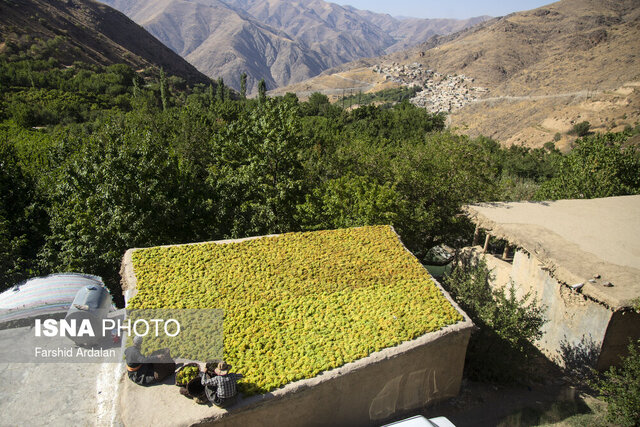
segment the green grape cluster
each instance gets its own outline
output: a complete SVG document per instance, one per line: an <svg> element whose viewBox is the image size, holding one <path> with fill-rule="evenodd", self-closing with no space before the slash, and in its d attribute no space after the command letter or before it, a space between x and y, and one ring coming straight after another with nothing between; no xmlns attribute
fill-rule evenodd
<svg viewBox="0 0 640 427"><path fill-rule="evenodd" d="M186 366L179 371L176 375L176 383L184 385L188 384L192 380L197 376L199 372L199 368L196 366Z"/></svg>
<svg viewBox="0 0 640 427"><path fill-rule="evenodd" d="M285 234L232 243L211 243L142 249L132 253L138 293L128 304L133 308L220 308L224 310L224 359L245 376L239 388L246 394L263 393L297 380L314 377L318 374L455 323L464 319L448 301L416 258L405 248L392 228L387 226L372 226L348 229ZM196 360L209 360L202 350L189 348L204 340L195 340L192 345L183 343L181 352Z"/></svg>

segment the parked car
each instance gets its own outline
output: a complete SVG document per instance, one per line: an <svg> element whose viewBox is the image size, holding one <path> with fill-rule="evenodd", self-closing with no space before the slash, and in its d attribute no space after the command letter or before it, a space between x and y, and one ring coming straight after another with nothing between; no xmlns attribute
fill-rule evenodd
<svg viewBox="0 0 640 427"><path fill-rule="evenodd" d="M391 427L389 426L398 427L455 427L455 425L444 416L426 419L424 416L418 415L391 423L381 427Z"/></svg>

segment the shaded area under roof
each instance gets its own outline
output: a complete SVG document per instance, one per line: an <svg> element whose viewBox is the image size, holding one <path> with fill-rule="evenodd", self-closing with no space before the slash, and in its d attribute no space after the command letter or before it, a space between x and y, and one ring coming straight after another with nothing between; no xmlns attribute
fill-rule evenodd
<svg viewBox="0 0 640 427"><path fill-rule="evenodd" d="M506 240L524 249L538 258L556 279L568 285L583 283L582 293L607 305L614 310L633 306L633 300L640 297L640 196L623 196L617 197L583 200L562 200L546 202L525 202L487 203L464 206L464 211L478 226L486 230L492 235ZM588 281L598 274L602 277L594 283ZM612 287L603 286L608 282L612 283Z"/></svg>

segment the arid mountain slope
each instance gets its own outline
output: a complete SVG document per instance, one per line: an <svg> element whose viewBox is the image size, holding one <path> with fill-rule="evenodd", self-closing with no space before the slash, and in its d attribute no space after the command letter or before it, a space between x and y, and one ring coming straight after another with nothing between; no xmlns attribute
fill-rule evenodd
<svg viewBox="0 0 640 427"><path fill-rule="evenodd" d="M516 13L500 19L476 31L470 32L450 42L425 51L418 47L408 55L442 72L464 73L473 76L483 85L493 88L493 95L519 93L530 91L552 93L557 90L568 91L618 86L640 72L640 44L640 3L636 0L563 0L544 7L525 12Z"/></svg>
<svg viewBox="0 0 640 427"><path fill-rule="evenodd" d="M333 3L329 3L322 0L226 0L227 3L243 10L261 22L283 31L307 47L311 50L319 53L329 68L361 57L378 56L384 53L386 48L396 42L391 36L377 26L362 17L352 8L348 9Z"/></svg>
<svg viewBox="0 0 640 427"><path fill-rule="evenodd" d="M248 75L248 92L255 90L260 79L264 78L270 89L293 79L300 80L311 77L325 68L319 56L306 48L283 32L265 25L217 0L103 0L125 13L140 24L201 71L213 78L223 77L225 84L240 89L240 74L245 71Z"/></svg>
<svg viewBox="0 0 640 427"><path fill-rule="evenodd" d="M343 65L327 72L321 78L297 84L305 91L329 90L327 74L338 73L342 82L351 78L351 73L360 76L355 80L368 82L370 91L389 84L388 76L375 72L374 68L396 68L412 64L444 74L465 75L474 79L474 85L490 89L483 97L488 99L472 102L450 114L451 124L472 135L485 134L503 142L538 146L552 139L558 131L562 134L576 122L588 120L603 130L619 128L621 124L634 124L634 120L640 120L636 92L640 89L635 82L640 82L640 3L636 0L563 0L540 8L488 21L454 35L433 38L428 42L410 49L381 57L366 59ZM354 82L353 86L357 91L366 86ZM368 70L372 78L363 77L364 70Z"/></svg>
<svg viewBox="0 0 640 427"><path fill-rule="evenodd" d="M331 67L362 57L377 56L409 43L414 44L424 40L433 33L442 33L470 25L485 18L470 20L411 20L410 25L401 25L397 19L317 0L102 0L124 13L146 28L160 40L212 78L222 77L226 83L237 89L240 87L240 73L248 73L248 89L255 92L259 79L264 78L269 89L310 78ZM373 18L385 23L385 30L372 21Z"/></svg>
<svg viewBox="0 0 640 427"><path fill-rule="evenodd" d="M321 0L222 0L227 3L249 14L259 21L285 32L312 50L321 54L328 67L332 67L359 58L377 56L415 45L437 34L449 34L490 19L486 16L463 20L449 19L441 19L395 18L387 14L376 13L347 6L342 6Z"/></svg>
<svg viewBox="0 0 640 427"><path fill-rule="evenodd" d="M398 51L404 50L428 40L432 37L438 35L445 35L452 34L479 24L492 18L488 16L475 17L463 20L453 19L431 19L409 18L395 18L387 14L381 14L363 10L354 9L356 13L379 27L397 41L394 44L386 48L386 53L392 53ZM346 6L347 9L351 7Z"/></svg>
<svg viewBox="0 0 640 427"><path fill-rule="evenodd" d="M167 73L183 77L190 83L207 82L208 78L198 71L190 64L122 13L93 0L8 0L0 3L0 35L3 41L19 40L24 37L51 39L60 35L63 39L57 49L56 56L64 63L70 64L78 60L101 65L109 65L117 63L125 63L135 68L154 66L162 67Z"/></svg>

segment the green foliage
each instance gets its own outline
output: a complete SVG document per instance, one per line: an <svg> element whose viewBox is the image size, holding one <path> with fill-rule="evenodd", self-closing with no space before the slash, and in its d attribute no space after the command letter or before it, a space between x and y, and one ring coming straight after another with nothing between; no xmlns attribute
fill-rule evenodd
<svg viewBox="0 0 640 427"><path fill-rule="evenodd" d="M384 109L371 105L364 106L351 111L346 118L346 136L352 139L363 138L378 142L399 142L409 139L422 139L426 133L444 130L444 116L440 114L430 114L426 110L417 108L406 101L389 109Z"/></svg>
<svg viewBox="0 0 640 427"><path fill-rule="evenodd" d="M160 93L163 111L166 111L168 107L169 101L168 86L167 82L166 75L163 69L161 67L160 72Z"/></svg>
<svg viewBox="0 0 640 427"><path fill-rule="evenodd" d="M590 130L590 124L588 121L584 121L574 125L569 134L577 135L579 137L583 137L588 135Z"/></svg>
<svg viewBox="0 0 640 427"><path fill-rule="evenodd" d="M640 193L640 154L636 147L623 145L629 135L625 133L594 135L577 140L574 149L560 160L554 177L542 185L536 196L539 199L592 198L636 194Z"/></svg>
<svg viewBox="0 0 640 427"><path fill-rule="evenodd" d="M39 197L34 180L24 172L14 146L7 139L7 132L1 128L0 139L0 291L12 286L25 279L37 271L36 256L38 248L42 243L41 239L46 229L46 220L38 202Z"/></svg>
<svg viewBox="0 0 640 427"><path fill-rule="evenodd" d="M331 105L327 96L315 91L309 98L308 101L301 104L301 115L306 116L332 116L339 115L341 111L339 107Z"/></svg>
<svg viewBox="0 0 640 427"><path fill-rule="evenodd" d="M340 102L346 107L349 107L356 103L361 106L376 103L387 103L385 104L398 103L403 101L407 101L415 96L415 95L423 89L418 86L411 87L401 86L403 87L386 89L371 93L366 93L352 94L343 98Z"/></svg>
<svg viewBox="0 0 640 427"><path fill-rule="evenodd" d="M224 102L225 98L225 87L224 82L222 77L221 77L217 79L216 92L216 101L219 102Z"/></svg>
<svg viewBox="0 0 640 427"><path fill-rule="evenodd" d="M240 78L241 84L241 96L243 99L246 98L247 80L247 75L244 71L241 75L241 80Z"/></svg>
<svg viewBox="0 0 640 427"><path fill-rule="evenodd" d="M265 99L259 108L255 108L247 115L242 115L218 134L215 141L216 156L209 168L209 176L206 181L224 201L219 216L224 223L228 234L232 236L277 233L295 229L295 207L302 198L302 184L303 170L297 154L305 148L305 140L300 137L300 125L297 113L297 107L287 102L279 102L273 99Z"/></svg>
<svg viewBox="0 0 640 427"><path fill-rule="evenodd" d="M311 195L307 195L306 203L299 206L303 223L310 229L327 229L344 228L356 226L394 224L403 208L403 202L401 197L392 186L387 183L380 185L366 177L346 175L341 177L328 181L320 188L314 189Z"/></svg>
<svg viewBox="0 0 640 427"><path fill-rule="evenodd" d="M612 367L604 373L603 377L592 384L604 400L608 403L607 410L607 420L618 425L631 427L640 425L640 340L635 343L631 342L628 347L628 355L623 358L620 368Z"/></svg>
<svg viewBox="0 0 640 427"><path fill-rule="evenodd" d="M176 159L169 155L159 134L141 124L129 126L115 120L109 120L97 129L87 141L70 140L64 143L77 147L74 155L55 172L57 178L50 191L50 204L48 208L50 231L41 254L45 262L54 270L91 272L102 276L111 287L114 294L119 295L117 274L122 255L127 248L161 244L189 239L190 217L194 208L189 185L191 179L180 172Z"/></svg>
<svg viewBox="0 0 640 427"><path fill-rule="evenodd" d="M259 80L258 89L258 98L261 103L265 101L266 99L266 93L267 89L266 87L266 83L264 79Z"/></svg>
<svg viewBox="0 0 640 427"><path fill-rule="evenodd" d="M535 298L530 293L518 298L513 283L508 287L493 289L490 285L492 277L483 260L475 261L470 257L463 255L450 274L445 276L443 286L448 289L452 296L480 329L472 335L467 352L465 371L470 378L483 381L510 382L520 382L532 375L528 363L534 353L532 343L542 336L541 329L545 321L544 308L539 306Z"/></svg>

